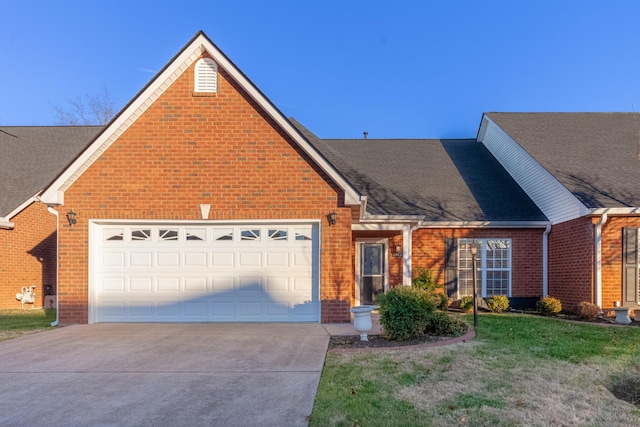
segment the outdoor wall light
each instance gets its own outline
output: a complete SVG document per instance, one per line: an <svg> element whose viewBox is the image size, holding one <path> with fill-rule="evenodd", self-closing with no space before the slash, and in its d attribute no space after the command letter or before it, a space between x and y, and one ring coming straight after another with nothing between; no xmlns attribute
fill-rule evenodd
<svg viewBox="0 0 640 427"><path fill-rule="evenodd" d="M400 244L396 244L395 247L395 252L392 253L392 256L395 257L402 257L403 255L402 251L402 247Z"/></svg>
<svg viewBox="0 0 640 427"><path fill-rule="evenodd" d="M77 223L76 214L73 210L69 210L71 211L67 212L66 216L68 220L69 225L72 226L76 224Z"/></svg>
<svg viewBox="0 0 640 427"><path fill-rule="evenodd" d="M332 212L327 215L327 220L330 226L335 225L337 220L337 214L336 212Z"/></svg>

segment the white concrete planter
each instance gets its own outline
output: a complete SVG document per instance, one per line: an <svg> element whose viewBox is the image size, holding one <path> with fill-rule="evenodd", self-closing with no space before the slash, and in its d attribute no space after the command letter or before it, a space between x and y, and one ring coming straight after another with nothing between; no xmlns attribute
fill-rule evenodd
<svg viewBox="0 0 640 427"><path fill-rule="evenodd" d="M356 306L349 309L354 316L354 326L357 332L361 333L360 334L361 341L368 341L368 333L372 328L372 323L371 312L377 308L377 306L368 305L364 306Z"/></svg>
<svg viewBox="0 0 640 427"><path fill-rule="evenodd" d="M629 316L629 308L619 307L621 308L614 308L614 311L616 316L615 323L618 324L622 324L627 325L631 323L631 320Z"/></svg>

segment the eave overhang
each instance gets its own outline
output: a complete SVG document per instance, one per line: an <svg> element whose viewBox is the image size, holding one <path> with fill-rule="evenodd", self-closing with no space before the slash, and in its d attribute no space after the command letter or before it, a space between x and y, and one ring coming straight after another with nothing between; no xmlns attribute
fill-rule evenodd
<svg viewBox="0 0 640 427"><path fill-rule="evenodd" d="M121 111L83 152L45 189L40 197L44 204L64 205L64 192L145 112L182 74L186 69L205 53L217 63L218 67L224 69L238 84L290 138L344 191L345 205L359 205L361 202L359 194L338 172L295 128L288 120L244 74L217 47L201 30Z"/></svg>

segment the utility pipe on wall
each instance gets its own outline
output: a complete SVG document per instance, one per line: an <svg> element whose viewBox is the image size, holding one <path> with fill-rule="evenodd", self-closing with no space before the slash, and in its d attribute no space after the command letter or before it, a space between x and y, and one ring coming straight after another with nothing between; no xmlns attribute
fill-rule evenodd
<svg viewBox="0 0 640 427"><path fill-rule="evenodd" d="M59 282L58 284L59 272L58 274L59 266L58 260L59 242L59 215L58 211L53 208L52 206L48 205L47 210L56 217L56 253L55 257L56 275L56 317L55 321L51 323L52 327L58 326L59 321L59 317L58 300L59 300L58 293L58 288Z"/></svg>
<svg viewBox="0 0 640 427"><path fill-rule="evenodd" d="M403 286L410 286L412 281L412 235L414 231L420 227L420 222L413 227L407 226L403 227Z"/></svg>
<svg viewBox="0 0 640 427"><path fill-rule="evenodd" d="M602 311L602 240L602 229L608 219L607 213L603 213L600 220L596 225L595 232L595 303Z"/></svg>
<svg viewBox="0 0 640 427"><path fill-rule="evenodd" d="M548 296L548 236L551 231L551 224L548 224L543 234L543 296Z"/></svg>

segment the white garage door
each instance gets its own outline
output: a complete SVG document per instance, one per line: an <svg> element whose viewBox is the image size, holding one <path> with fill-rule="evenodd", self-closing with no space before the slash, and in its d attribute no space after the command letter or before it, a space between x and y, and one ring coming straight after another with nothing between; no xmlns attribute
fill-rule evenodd
<svg viewBox="0 0 640 427"><path fill-rule="evenodd" d="M205 225L119 225L93 224L90 238L92 250L90 284L92 322L192 322L225 321L248 322L319 321L319 235L318 224L297 224Z"/></svg>

